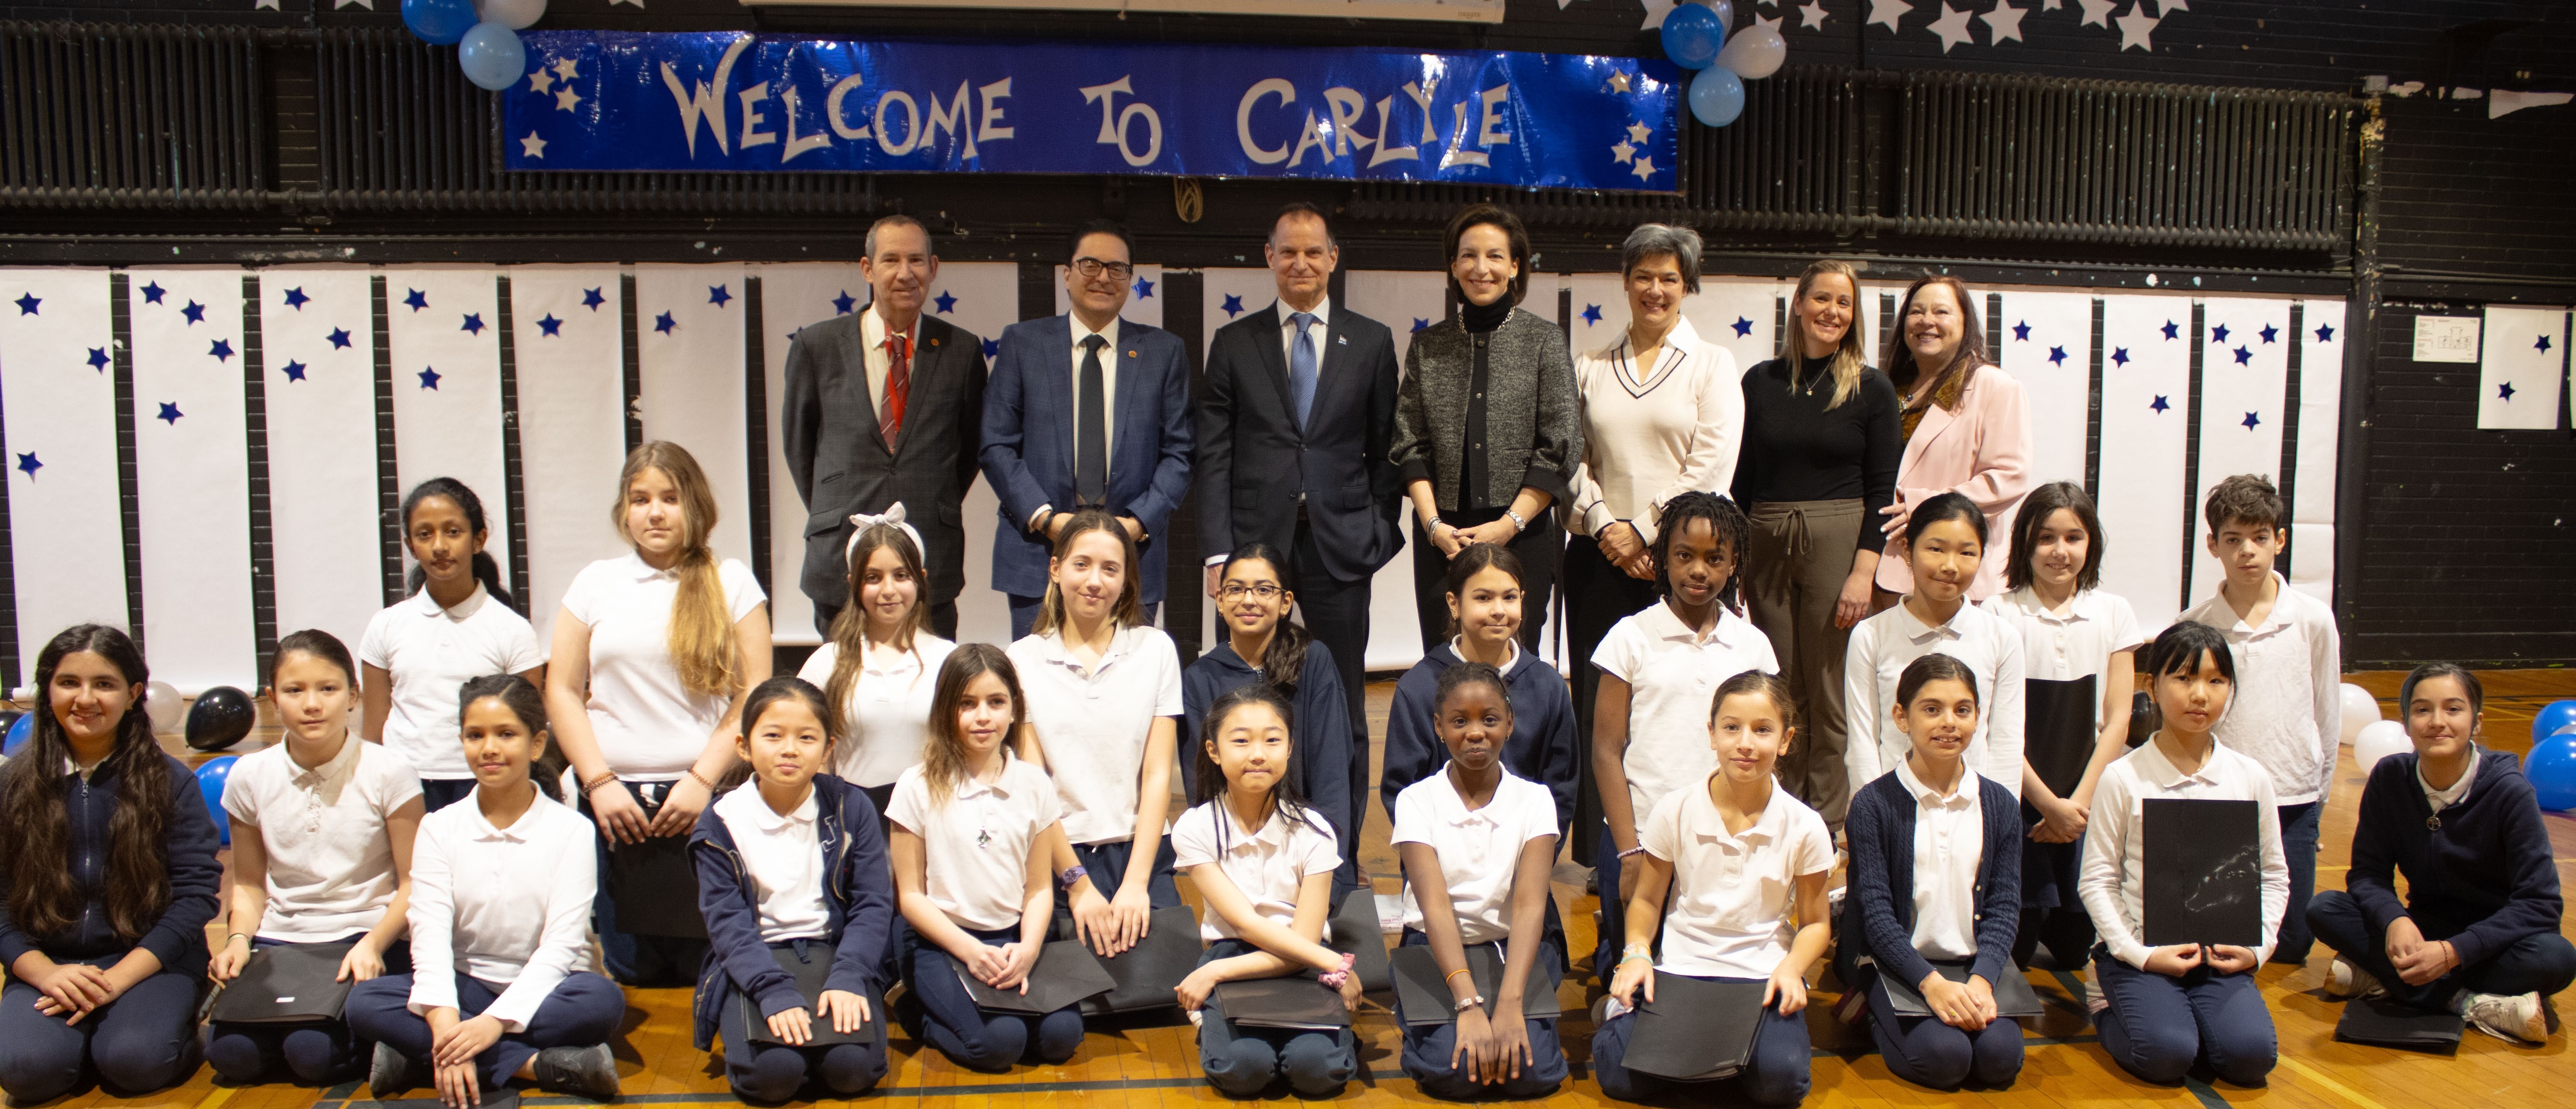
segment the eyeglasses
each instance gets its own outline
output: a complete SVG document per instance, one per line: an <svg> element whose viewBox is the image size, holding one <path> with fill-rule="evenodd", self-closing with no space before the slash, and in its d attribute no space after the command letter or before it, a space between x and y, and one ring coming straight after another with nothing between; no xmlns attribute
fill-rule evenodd
<svg viewBox="0 0 2576 1109"><path fill-rule="evenodd" d="M1240 601L1246 594L1264 601L1275 601L1285 592L1276 584L1268 582L1257 583L1249 586L1239 582L1226 582L1220 588L1220 598L1231 601Z"/></svg>
<svg viewBox="0 0 2576 1109"><path fill-rule="evenodd" d="M1116 280L1123 282L1133 275L1134 266L1127 262L1107 262L1087 256L1075 258L1071 264L1074 271L1084 278L1095 278L1105 274Z"/></svg>

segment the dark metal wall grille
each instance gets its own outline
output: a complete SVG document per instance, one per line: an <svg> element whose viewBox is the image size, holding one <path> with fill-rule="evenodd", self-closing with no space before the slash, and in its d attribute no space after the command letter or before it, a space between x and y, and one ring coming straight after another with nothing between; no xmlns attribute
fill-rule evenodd
<svg viewBox="0 0 2576 1109"><path fill-rule="evenodd" d="M267 162L270 143L260 32L249 28L214 26L104 26L61 23L0 23L0 197L18 205L179 208L227 207L260 202L270 188Z"/></svg>

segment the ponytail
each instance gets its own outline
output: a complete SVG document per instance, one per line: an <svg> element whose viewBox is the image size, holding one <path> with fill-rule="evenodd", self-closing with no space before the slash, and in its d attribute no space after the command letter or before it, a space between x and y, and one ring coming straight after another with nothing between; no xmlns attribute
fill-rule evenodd
<svg viewBox="0 0 2576 1109"><path fill-rule="evenodd" d="M679 581L670 616L667 649L685 690L696 695L730 698L741 682L742 666L728 601L709 540L718 520L718 505L706 474L688 451L675 443L657 440L642 444L630 453L622 469L610 521L625 536L626 498L635 481L647 470L659 471L676 487L683 515L681 550L673 568Z"/></svg>
<svg viewBox="0 0 2576 1109"><path fill-rule="evenodd" d="M458 506L479 543L489 534L485 513L478 496L458 479L441 476L422 481L406 496L399 510L407 546L411 520L418 507L431 497L445 498ZM486 592L505 606L517 609L517 603L503 582L497 562L486 552L478 549L471 557L471 570ZM406 593L417 593L425 586L426 569L416 561L408 574Z"/></svg>

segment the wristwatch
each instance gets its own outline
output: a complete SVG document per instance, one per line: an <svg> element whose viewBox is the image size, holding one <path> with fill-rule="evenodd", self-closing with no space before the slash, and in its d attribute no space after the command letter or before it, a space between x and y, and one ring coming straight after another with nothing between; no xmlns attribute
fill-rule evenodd
<svg viewBox="0 0 2576 1109"><path fill-rule="evenodd" d="M1057 880L1061 888L1069 890L1078 882L1084 879L1087 875L1087 867L1077 865L1060 872L1057 876Z"/></svg>
<svg viewBox="0 0 2576 1109"><path fill-rule="evenodd" d="M1528 525L1528 521L1515 512L1507 508L1504 512L1504 516L1510 519L1515 525L1516 534L1524 531Z"/></svg>
<svg viewBox="0 0 2576 1109"><path fill-rule="evenodd" d="M1482 1006L1487 1000L1480 995L1476 995L1456 1002L1453 1006L1453 1013L1462 1014L1472 1008Z"/></svg>

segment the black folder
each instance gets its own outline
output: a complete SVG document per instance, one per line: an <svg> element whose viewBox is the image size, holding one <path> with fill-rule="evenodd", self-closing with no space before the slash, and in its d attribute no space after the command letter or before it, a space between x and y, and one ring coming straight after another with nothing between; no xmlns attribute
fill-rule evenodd
<svg viewBox="0 0 2576 1109"><path fill-rule="evenodd" d="M698 886L684 834L649 838L641 843L611 843L606 887L613 904L615 930L627 934L704 940L708 935L698 907ZM669 788L668 783L646 783L636 786L637 799L648 822L658 815Z"/></svg>
<svg viewBox="0 0 2576 1109"><path fill-rule="evenodd" d="M1148 935L1130 950L1098 961L1116 985L1108 992L1082 1001L1084 1015L1105 1015L1177 1006L1176 986L1195 969L1201 956L1200 926L1192 910L1185 905L1155 910L1150 917Z"/></svg>
<svg viewBox="0 0 2576 1109"><path fill-rule="evenodd" d="M2197 944L2222 944L2254 948L2260 944L2262 932L2262 890L2259 834L2261 815L2257 801L2243 800L2152 798L2142 801L2144 847L2143 942L2151 947Z"/></svg>
<svg viewBox="0 0 2576 1109"><path fill-rule="evenodd" d="M1061 940L1045 943L1029 976L1025 995L1017 988L1000 990L975 977L968 968L953 956L949 958L979 1009L1037 1015L1049 1014L1113 990L1118 985L1094 953L1077 940Z"/></svg>
<svg viewBox="0 0 2576 1109"><path fill-rule="evenodd" d="M1447 979L1429 945L1411 945L1398 948L1391 957L1395 988L1405 1024L1411 1027L1455 1023L1457 1013ZM1467 968L1476 993L1486 999L1483 1009L1489 1015L1495 1010L1507 962L1504 952L1496 945L1476 945L1465 948ZM1553 1018L1562 1014L1556 991L1560 976L1556 968L1534 959L1527 972L1532 978L1524 985L1523 1016L1527 1018Z"/></svg>
<svg viewBox="0 0 2576 1109"><path fill-rule="evenodd" d="M2024 679L2025 758L2054 795L2062 798L2071 796L2080 783L2094 751L2097 732L2094 724L2100 701L2097 676L2090 675L2070 680Z"/></svg>
<svg viewBox="0 0 2576 1109"><path fill-rule="evenodd" d="M2002 980L1990 983L1999 1017L2029 1020L2040 1017L2043 1003L2020 971L2007 965L2002 971ZM1886 990L1893 1011L1900 1017L1929 1017L1934 1015L1913 983L1900 982L1882 969L1875 977ZM1953 982L1964 983L1970 976L1971 967L1965 963L1939 961L1931 964L1942 976Z"/></svg>
<svg viewBox="0 0 2576 1109"><path fill-rule="evenodd" d="M2347 1003L2335 1030L2335 1038L2340 1041L2447 1055L2456 1052L2466 1024L2460 1015L2406 1005L2385 997L2356 998Z"/></svg>
<svg viewBox="0 0 2576 1109"><path fill-rule="evenodd" d="M1338 991L1320 984L1310 973L1297 976L1224 982L1217 986L1210 997L1230 1023L1254 1027L1317 1030L1336 1030L1351 1027L1351 1013Z"/></svg>
<svg viewBox="0 0 2576 1109"><path fill-rule="evenodd" d="M801 958L794 943L771 944L769 951L779 967L792 977L810 1018L810 1039L803 1046L826 1047L847 1043L871 1044L878 1034L867 1026L880 1019L878 999L870 998L870 1019L856 1031L842 1034L833 1028L831 1019L819 1014L819 995L824 991L836 952L832 946L818 941L807 941ZM738 989L735 1000L739 1006L746 1038L762 1044L785 1044L770 1031L756 999Z"/></svg>
<svg viewBox="0 0 2576 1109"><path fill-rule="evenodd" d="M1328 922L1327 946L1336 951L1354 955L1353 973L1360 978L1363 992L1381 991L1392 987L1392 976L1384 930L1381 926L1373 891L1363 885L1347 894Z"/></svg>
<svg viewBox="0 0 2576 1109"><path fill-rule="evenodd" d="M1641 1005L1623 1063L1629 1070L1677 1081L1707 1081L1732 1077L1746 1066L1765 1008L1762 1001L1766 981L1711 981L1656 971L1654 975L1654 1000Z"/></svg>
<svg viewBox="0 0 2576 1109"><path fill-rule="evenodd" d="M254 950L236 978L225 986L212 1005L210 1019L230 1023L275 1023L340 1019L344 1002L354 983L336 981L341 963L354 946L353 941L322 944L284 944Z"/></svg>

